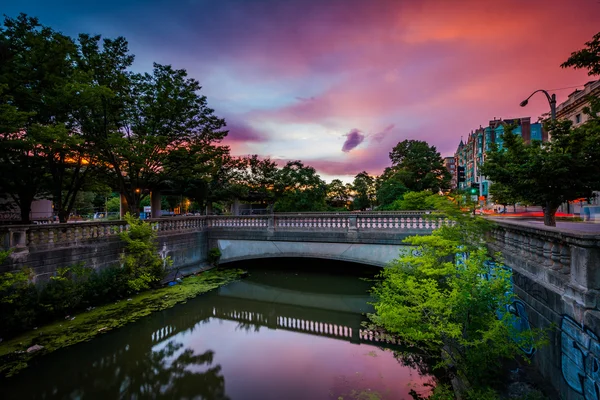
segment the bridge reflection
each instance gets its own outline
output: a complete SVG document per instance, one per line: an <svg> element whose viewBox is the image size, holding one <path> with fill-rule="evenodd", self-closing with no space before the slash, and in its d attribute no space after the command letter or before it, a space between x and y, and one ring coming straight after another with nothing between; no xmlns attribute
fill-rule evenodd
<svg viewBox="0 0 600 400"><path fill-rule="evenodd" d="M372 299L366 295L337 295L306 293L286 289L282 289L247 281L241 281L228 285L209 295L211 306L209 310L198 306L192 309L183 304L187 312L177 314L177 319L169 321L162 327L151 334L152 343L156 344L186 330L207 319L214 318L239 322L241 328L258 330L263 327L270 329L279 329L349 341L357 344L366 343L386 347L396 347L396 342L379 334L363 328L362 324L366 319L364 313L372 311L368 303Z"/></svg>
<svg viewBox="0 0 600 400"><path fill-rule="evenodd" d="M135 323L101 336L88 343L84 343L50 354L11 380L3 383L3 399L89 398L193 398L199 394L206 399L226 399L224 382L225 376L220 363L219 350L215 343L220 341L239 340L226 329L219 332L222 337L207 337L202 328L205 323L209 332L210 321L220 320L235 321L239 330L258 331L262 329L281 330L324 337L359 344L398 349L398 345L362 328L368 295L307 293L271 286L275 281L267 285L247 279L227 286L170 309L155 313ZM268 339L263 345L268 348ZM34 379L37 385L29 384Z"/></svg>

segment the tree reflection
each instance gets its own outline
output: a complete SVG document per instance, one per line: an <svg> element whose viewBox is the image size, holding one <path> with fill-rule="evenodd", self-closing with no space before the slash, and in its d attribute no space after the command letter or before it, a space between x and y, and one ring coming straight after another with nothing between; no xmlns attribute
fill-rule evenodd
<svg viewBox="0 0 600 400"><path fill-rule="evenodd" d="M162 350L151 352L147 358L140 361L140 374L135 374L129 385L121 392L121 396L142 399L167 399L181 399L198 398L206 400L227 400L224 391L224 378L221 374L221 366L217 365L207 368L201 372L192 371L200 367L210 366L213 362L214 352L210 350L196 356L191 348L185 349L171 361L169 361L184 345L170 341Z"/></svg>
<svg viewBox="0 0 600 400"><path fill-rule="evenodd" d="M43 391L35 385L19 385L19 398L42 399L52 398L105 399L127 398L136 399L181 399L230 400L225 394L225 382L220 365L212 365L214 360L214 352L209 350L197 355L192 348L183 349L184 345L171 340L159 350L155 351L150 349L141 353L132 349L119 351L109 356L98 359L91 365L86 363L76 366L71 364L72 369L63 371ZM81 386L76 388L72 387L75 380Z"/></svg>

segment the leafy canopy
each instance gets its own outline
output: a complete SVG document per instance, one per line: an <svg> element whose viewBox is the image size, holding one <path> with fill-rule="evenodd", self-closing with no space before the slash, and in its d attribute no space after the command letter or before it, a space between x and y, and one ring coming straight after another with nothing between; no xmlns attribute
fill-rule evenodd
<svg viewBox="0 0 600 400"><path fill-rule="evenodd" d="M502 150L493 145L482 168L482 173L496 184L502 184L512 197L521 199L530 204L540 204L544 209L545 225L556 226L555 218L556 210L562 203L584 197L589 198L594 190L600 187L600 175L596 172L600 161L600 119L595 115L600 109L600 103L597 99L592 101L589 120L579 127L571 128L571 121L550 121L546 125L552 137L549 143L534 141L530 144L525 144L520 136L512 133L510 129L505 129Z"/></svg>
<svg viewBox="0 0 600 400"><path fill-rule="evenodd" d="M397 178L404 183L404 186L411 191L417 191L430 190L435 192L449 188L451 176L443 164L443 160L437 151L435 146L429 146L427 142L415 140L405 140L398 143L389 154L392 164L392 169L398 174Z"/></svg>
<svg viewBox="0 0 600 400"><path fill-rule="evenodd" d="M375 326L382 327L386 332L399 336L403 342L437 359L437 368L452 369L475 387L485 387L493 384L498 376L500 363L507 358L519 357L520 351L517 344L530 343L541 339L541 335L515 332L513 328L516 316L505 312L498 318L497 310L506 310L513 300L511 289L510 272L502 268L491 269L484 242L483 234L491 224L482 218L462 213L456 204L445 198L437 197L435 208L443 212L433 217L444 215L452 222L441 227L428 236L415 236L405 239L416 251L404 254L390 264L381 274L383 280L373 288L375 313L369 316Z"/></svg>

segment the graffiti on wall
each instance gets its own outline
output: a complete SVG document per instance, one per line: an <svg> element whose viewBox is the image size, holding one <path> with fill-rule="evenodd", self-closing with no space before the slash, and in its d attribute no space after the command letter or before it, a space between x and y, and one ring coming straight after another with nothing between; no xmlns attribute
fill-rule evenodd
<svg viewBox="0 0 600 400"><path fill-rule="evenodd" d="M507 266L490 261L486 262L488 272L486 279L491 279L502 275L498 271L508 271L510 278L510 288L506 295L513 299L511 303L507 305L505 309L499 309L496 313L499 319L504 318L507 313L513 317L510 319L513 330L518 334L513 338L519 347L526 355L531 356L535 353L535 348L530 340L526 340L525 334L531 332L531 328L525 304L514 295L513 269Z"/></svg>
<svg viewBox="0 0 600 400"><path fill-rule="evenodd" d="M568 385L587 400L600 400L600 342L598 336L566 315L562 320L561 327L561 367L563 376Z"/></svg>

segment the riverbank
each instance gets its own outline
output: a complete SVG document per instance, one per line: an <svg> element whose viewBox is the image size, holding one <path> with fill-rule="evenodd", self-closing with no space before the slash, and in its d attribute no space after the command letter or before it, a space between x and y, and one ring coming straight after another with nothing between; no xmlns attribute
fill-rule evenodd
<svg viewBox="0 0 600 400"><path fill-rule="evenodd" d="M68 346L90 340L94 337L137 320L154 312L170 308L187 300L241 278L245 272L241 270L233 269L229 270L213 269L183 279L173 286L168 286L145 292L117 302L97 307L76 315L69 316L63 320L35 329L4 342L0 343L0 376L11 376L26 367L32 359Z"/></svg>

